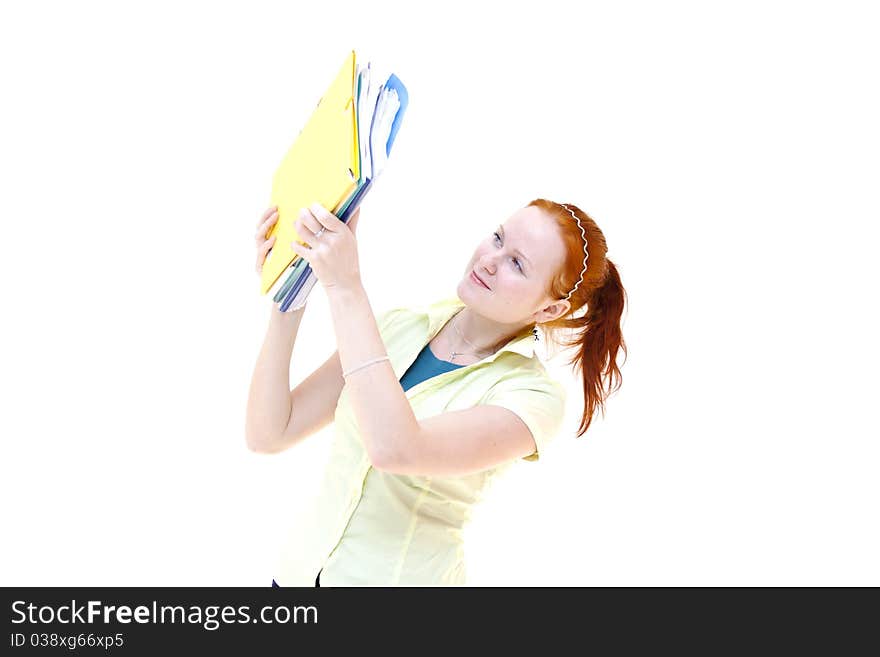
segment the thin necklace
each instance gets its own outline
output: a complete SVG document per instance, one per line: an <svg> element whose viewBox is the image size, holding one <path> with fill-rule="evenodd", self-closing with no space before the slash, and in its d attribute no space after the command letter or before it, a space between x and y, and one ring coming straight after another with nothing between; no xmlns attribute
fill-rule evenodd
<svg viewBox="0 0 880 657"><path fill-rule="evenodd" d="M475 348L474 354L483 353L491 353L491 351L482 350L484 351L476 350L476 346L466 339L460 331L457 326L456 320L458 316L461 311L458 311L453 319L453 327L457 333L466 343ZM450 361L453 361L457 355L464 355L469 352L462 352L452 351L452 355L450 357Z"/></svg>

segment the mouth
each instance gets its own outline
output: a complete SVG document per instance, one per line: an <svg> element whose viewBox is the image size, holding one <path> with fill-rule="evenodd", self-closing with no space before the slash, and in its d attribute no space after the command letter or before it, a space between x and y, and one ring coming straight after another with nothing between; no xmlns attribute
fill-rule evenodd
<svg viewBox="0 0 880 657"><path fill-rule="evenodd" d="M479 278L473 270L470 274L471 280L482 287L486 289L490 289L488 285Z"/></svg>

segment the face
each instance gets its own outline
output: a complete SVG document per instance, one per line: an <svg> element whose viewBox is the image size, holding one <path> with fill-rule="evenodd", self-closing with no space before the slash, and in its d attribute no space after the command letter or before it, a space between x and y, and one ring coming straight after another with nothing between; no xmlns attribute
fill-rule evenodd
<svg viewBox="0 0 880 657"><path fill-rule="evenodd" d="M499 226L491 226L486 237L477 247L464 272L464 277L457 287L458 297L474 311L487 318L497 322L514 325L546 321L564 313L569 306L568 302L552 299L546 294L551 276L555 275L565 255L564 244L554 223L537 207L531 206L518 210ZM487 288L474 279L474 273L486 284Z"/></svg>

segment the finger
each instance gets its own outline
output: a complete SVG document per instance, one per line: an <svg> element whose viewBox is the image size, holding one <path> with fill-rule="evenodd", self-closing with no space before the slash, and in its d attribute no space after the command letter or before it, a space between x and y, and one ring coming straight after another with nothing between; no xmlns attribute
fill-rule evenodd
<svg viewBox="0 0 880 657"><path fill-rule="evenodd" d="M308 249L312 248L317 240L318 239L308 226L306 226L301 216L293 226L293 227L300 242L305 242ZM314 216L311 220L314 221Z"/></svg>
<svg viewBox="0 0 880 657"><path fill-rule="evenodd" d="M276 211L275 213L269 215L269 216L263 223L259 225L255 236L255 240L259 243L261 240L265 239L266 234L271 226L277 222L279 216Z"/></svg>
<svg viewBox="0 0 880 657"><path fill-rule="evenodd" d="M277 204L267 209L260 218L257 223L258 227L262 225L273 213L277 213L278 208Z"/></svg>
<svg viewBox="0 0 880 657"><path fill-rule="evenodd" d="M276 237L273 235L259 247L257 252L256 267L258 272L261 271L268 253L274 245Z"/></svg>
<svg viewBox="0 0 880 657"><path fill-rule="evenodd" d="M305 237L312 237L316 233L321 230L322 225L312 214L308 209L304 208L300 210L299 218L295 224L295 228L299 234ZM309 230L309 233L304 233L301 229L301 227Z"/></svg>
<svg viewBox="0 0 880 657"><path fill-rule="evenodd" d="M339 232L345 224L328 210L318 203L314 203L309 208L312 214L328 232Z"/></svg>

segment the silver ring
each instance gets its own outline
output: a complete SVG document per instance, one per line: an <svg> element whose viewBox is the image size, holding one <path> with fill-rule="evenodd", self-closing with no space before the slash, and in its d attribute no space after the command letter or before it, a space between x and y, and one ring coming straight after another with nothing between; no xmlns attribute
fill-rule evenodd
<svg viewBox="0 0 880 657"><path fill-rule="evenodd" d="M316 234L315 232L315 237L319 237L321 234L325 232L326 227L322 227Z"/></svg>

